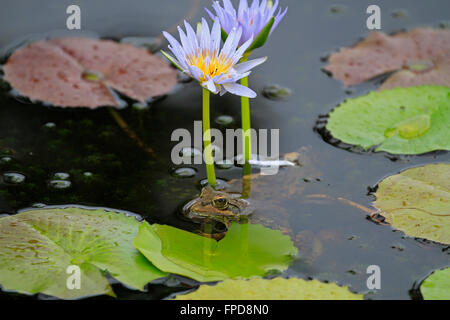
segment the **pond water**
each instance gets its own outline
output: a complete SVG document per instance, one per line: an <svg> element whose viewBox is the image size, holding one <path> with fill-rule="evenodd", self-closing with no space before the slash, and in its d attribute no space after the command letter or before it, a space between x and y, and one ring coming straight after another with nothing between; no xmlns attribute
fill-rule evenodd
<svg viewBox="0 0 450 320"><path fill-rule="evenodd" d="M193 165L194 170L178 170L184 177L176 176L170 157L171 149L176 143L170 141L172 131L180 127L193 131L194 121L201 120L201 90L195 82L189 82L177 91L147 108L129 107L113 113L107 108L93 110L52 108L16 100L2 91L0 97L0 176L7 174L10 179L0 179L0 213L13 213L36 204L47 205L74 204L115 208L138 213L148 221L194 230L198 227L180 216L180 207L199 193L200 183L206 176L205 167ZM320 181L303 180L301 187L304 194L322 194L334 199L341 197L369 208L374 198L369 192L384 177L418 165L450 161L450 155L443 151L419 156L393 157L386 154L361 154L340 149L326 142L314 128L317 120L346 98L363 94L377 87L375 82L358 86L348 93L341 84L321 71L325 64L323 57L343 46L350 46L368 33L365 22L367 5L376 3L382 8L382 31L393 32L420 26L437 26L448 18L450 4L447 0L415 1L310 1L282 0L283 5L289 6L288 14L265 47L255 52L254 57L269 55L269 60L252 74L249 85L260 94L251 103L253 129L280 128L280 152L285 153L307 147L307 156L314 160L314 172L320 172ZM264 201L273 202L270 207L287 212L292 233L300 236L299 255L285 275L349 284L353 291L366 292L366 268L370 265L380 265L382 277L381 289L366 296L372 299L406 299L419 297L412 288L431 271L448 265L450 261L450 247L406 237L400 232L366 219L367 213L342 201L305 201L305 197L293 197L281 202L279 196L290 186L277 179L272 194ZM192 22L204 15L203 7L209 5L209 0L164 1L158 0L105 1L79 1L82 11L82 28L96 33L102 37L117 39L128 36L160 36L161 30L170 28L186 16L192 15ZM3 1L0 16L0 47L5 47L32 33L42 33L65 28L65 9L72 1L9 1ZM172 280L173 285L149 284L147 294L130 290L116 283L113 287L119 298L160 299L174 292L186 290L186 286ZM231 116L236 120L228 126L237 129L240 125L240 104L237 96L212 97L212 119L221 116ZM261 93L263 88L275 84L289 88L293 95L278 101L266 99ZM242 169L238 167L216 170L217 176L225 180L242 177ZM117 113L138 138L140 143L132 139L117 121ZM26 298L22 295L2 294L0 298Z"/></svg>

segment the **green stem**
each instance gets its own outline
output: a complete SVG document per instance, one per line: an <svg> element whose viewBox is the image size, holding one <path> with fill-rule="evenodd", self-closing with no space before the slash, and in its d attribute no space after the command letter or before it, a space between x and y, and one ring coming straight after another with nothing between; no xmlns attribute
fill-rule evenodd
<svg viewBox="0 0 450 320"><path fill-rule="evenodd" d="M245 97L241 97L241 115L242 119L243 141L243 147L244 161L247 162L251 159L251 134L250 109L249 98ZM246 87L248 87L248 77L244 77L246 78L241 79L241 84ZM241 62L246 62L248 59L247 55L241 59Z"/></svg>
<svg viewBox="0 0 450 320"><path fill-rule="evenodd" d="M206 89L203 88L203 135L205 155L206 168L207 172L208 182L212 187L216 187L216 180L212 150L211 142L210 123L210 92Z"/></svg>

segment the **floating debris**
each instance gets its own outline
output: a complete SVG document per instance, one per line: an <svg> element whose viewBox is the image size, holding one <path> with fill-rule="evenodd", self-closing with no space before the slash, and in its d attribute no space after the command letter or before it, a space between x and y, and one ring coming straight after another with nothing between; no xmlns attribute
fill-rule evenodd
<svg viewBox="0 0 450 320"><path fill-rule="evenodd" d="M156 52L161 46L162 42L161 38L155 37L141 37L135 36L133 37L125 37L120 40L121 43L126 43L132 45L136 47L146 48L152 52Z"/></svg>
<svg viewBox="0 0 450 320"><path fill-rule="evenodd" d="M276 85L272 85L264 87L262 91L263 96L271 100L281 100L291 96L292 92L291 89L275 84Z"/></svg>
<svg viewBox="0 0 450 320"><path fill-rule="evenodd" d="M408 17L408 13L407 10L403 9L396 9L391 12L391 16L394 18L404 18Z"/></svg>
<svg viewBox="0 0 450 320"><path fill-rule="evenodd" d="M342 14L346 12L347 11L347 7L344 5L334 5L329 8L330 13L335 14Z"/></svg>

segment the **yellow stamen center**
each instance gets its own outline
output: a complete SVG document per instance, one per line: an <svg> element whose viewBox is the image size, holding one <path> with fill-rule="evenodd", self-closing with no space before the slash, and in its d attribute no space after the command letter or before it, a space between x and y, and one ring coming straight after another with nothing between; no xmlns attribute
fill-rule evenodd
<svg viewBox="0 0 450 320"><path fill-rule="evenodd" d="M215 52L211 53L208 49L201 52L198 52L197 55L192 55L188 57L189 65L198 67L202 72L203 76L199 81L206 81L210 78L222 74L226 74L231 68L233 64L231 60L221 54L219 55Z"/></svg>

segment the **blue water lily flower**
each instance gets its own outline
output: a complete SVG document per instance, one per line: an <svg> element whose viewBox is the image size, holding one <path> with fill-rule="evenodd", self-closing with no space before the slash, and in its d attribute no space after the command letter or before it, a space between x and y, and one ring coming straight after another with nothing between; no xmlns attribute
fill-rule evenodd
<svg viewBox="0 0 450 320"><path fill-rule="evenodd" d="M253 41L253 36L248 39L238 47L243 32L241 27L231 27L228 37L220 51L221 37L221 27L220 23L217 19L213 25L211 31L205 19L202 19L202 23L198 25L197 32L194 31L190 24L185 21L186 33L178 26L181 43L176 40L173 36L166 32L162 32L170 44L168 47L175 57L161 51L175 66L185 73L199 81L202 87L215 94L219 93L222 95L227 92L237 95L252 98L256 97L256 93L252 90L235 82L250 75L250 70L266 61L267 57L261 58L238 64L243 55Z"/></svg>
<svg viewBox="0 0 450 320"><path fill-rule="evenodd" d="M213 14L210 10L205 9L210 16L215 21L219 21L224 32L228 34L235 28L242 28L243 32L239 45L241 45L253 37L254 41L249 49L251 51L262 46L278 25L287 13L287 7L283 12L280 7L276 14L279 2L278 0L273 3L271 0L253 0L250 7L247 0L240 0L238 11L234 8L230 0L223 0L223 8L218 1L215 1L212 6L216 14Z"/></svg>

